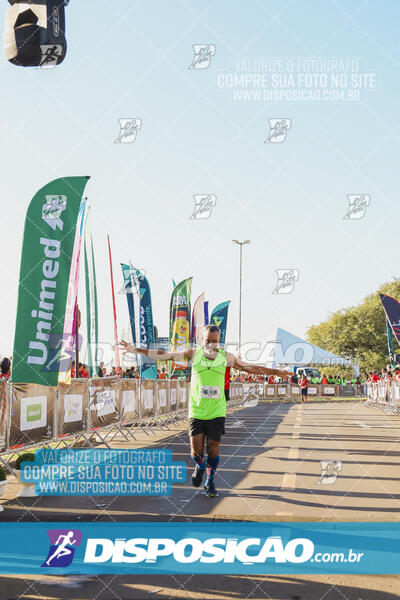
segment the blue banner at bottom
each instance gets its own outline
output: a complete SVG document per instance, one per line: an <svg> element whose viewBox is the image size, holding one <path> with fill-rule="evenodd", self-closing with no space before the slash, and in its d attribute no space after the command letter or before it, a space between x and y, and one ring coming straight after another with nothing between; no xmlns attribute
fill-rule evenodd
<svg viewBox="0 0 400 600"><path fill-rule="evenodd" d="M4 523L0 524L0 573L5 574L151 574L179 573L238 574L400 574L400 523L233 523L143 522L103 523Z"/></svg>

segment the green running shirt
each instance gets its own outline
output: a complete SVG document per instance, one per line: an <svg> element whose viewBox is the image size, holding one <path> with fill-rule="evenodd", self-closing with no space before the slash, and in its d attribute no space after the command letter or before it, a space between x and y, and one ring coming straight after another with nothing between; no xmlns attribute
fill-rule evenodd
<svg viewBox="0 0 400 600"><path fill-rule="evenodd" d="M218 349L218 354L214 360L206 359L203 348L197 348L194 356L192 360L191 385L190 390L189 413L189 418L195 418L203 420L207 420L226 416L226 402L224 389L225 377L225 373L227 365L226 352L222 349Z"/></svg>

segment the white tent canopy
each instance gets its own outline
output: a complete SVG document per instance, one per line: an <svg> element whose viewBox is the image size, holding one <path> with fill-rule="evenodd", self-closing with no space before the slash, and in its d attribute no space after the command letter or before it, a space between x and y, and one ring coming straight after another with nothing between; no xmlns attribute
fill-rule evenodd
<svg viewBox="0 0 400 600"><path fill-rule="evenodd" d="M344 358L336 355L315 345L300 338L284 329L278 328L275 341L272 344L269 363L273 367L292 365L296 366L312 364L326 366L351 366L358 377L359 373L359 365L355 364Z"/></svg>

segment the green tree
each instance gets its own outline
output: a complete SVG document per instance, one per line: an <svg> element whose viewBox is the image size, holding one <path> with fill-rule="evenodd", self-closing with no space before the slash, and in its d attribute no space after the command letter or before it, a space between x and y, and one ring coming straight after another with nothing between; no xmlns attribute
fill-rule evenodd
<svg viewBox="0 0 400 600"><path fill-rule="evenodd" d="M383 284L375 293L369 295L358 305L336 311L326 321L310 327L306 334L308 341L360 365L361 372L381 369L389 363L388 355L386 329L386 317L379 297L380 293L389 295L400 300L400 282L396 281Z"/></svg>

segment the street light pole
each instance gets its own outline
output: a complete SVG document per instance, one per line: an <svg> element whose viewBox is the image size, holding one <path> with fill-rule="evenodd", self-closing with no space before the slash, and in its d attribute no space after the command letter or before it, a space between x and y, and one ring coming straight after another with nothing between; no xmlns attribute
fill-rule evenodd
<svg viewBox="0 0 400 600"><path fill-rule="evenodd" d="M242 296L242 246L246 244L250 243L250 240L246 240L242 242L240 242L237 240L232 240L232 241L240 246L240 281L239 302L239 353L240 355L241 341L241 316Z"/></svg>

